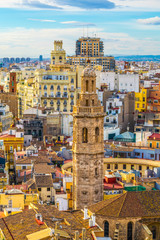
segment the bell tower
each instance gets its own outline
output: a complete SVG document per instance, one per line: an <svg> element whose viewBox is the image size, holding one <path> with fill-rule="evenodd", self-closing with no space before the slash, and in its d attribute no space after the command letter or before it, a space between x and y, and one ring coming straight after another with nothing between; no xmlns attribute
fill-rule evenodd
<svg viewBox="0 0 160 240"><path fill-rule="evenodd" d="M81 92L80 97L77 101L77 105L73 109L73 170L73 209L79 209L84 208L84 206L93 204L103 200L103 168L104 148L103 133L104 117L103 106L101 106L100 102L96 93L96 75L93 69L88 67L83 70L81 81Z"/></svg>

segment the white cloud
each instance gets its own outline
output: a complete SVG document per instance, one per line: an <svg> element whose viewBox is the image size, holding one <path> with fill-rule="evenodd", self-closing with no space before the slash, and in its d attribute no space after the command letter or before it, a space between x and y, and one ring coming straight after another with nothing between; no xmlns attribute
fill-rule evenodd
<svg viewBox="0 0 160 240"><path fill-rule="evenodd" d="M65 50L68 55L71 55L75 53L75 47L76 41L83 33L83 29L79 27L73 28L53 29L32 29L20 28L8 29L4 33L1 29L0 34L0 47L1 57L23 57L21 56L28 57L37 57L41 54L45 57L49 57L50 53L53 48L53 44L54 40L63 40ZM159 42L152 39L137 39L132 37L125 33L107 33L99 28L93 29L100 34L97 35L104 41L104 50L106 55L115 54L150 54L160 54L160 47ZM94 30L90 27L90 33Z"/></svg>
<svg viewBox="0 0 160 240"><path fill-rule="evenodd" d="M65 22L61 22L61 24L74 24L79 22L77 21L63 21Z"/></svg>
<svg viewBox="0 0 160 240"><path fill-rule="evenodd" d="M79 27L80 26L96 26L96 24L87 22L71 21L64 21L59 23L69 25L71 25Z"/></svg>
<svg viewBox="0 0 160 240"><path fill-rule="evenodd" d="M34 21L45 22L57 22L55 20L43 19L35 19L29 18L28 20Z"/></svg>
<svg viewBox="0 0 160 240"><path fill-rule="evenodd" d="M160 17L157 16L155 17L144 19L138 19L137 21L142 24L151 25L160 25Z"/></svg>
<svg viewBox="0 0 160 240"><path fill-rule="evenodd" d="M0 0L0 8L20 8L45 9L60 9L68 11L74 10L81 11L83 7L82 8L80 4L77 3L81 2L78 0L73 2L73 0ZM111 8L111 10L115 9L116 10L126 10L126 11L130 10L135 11L139 10L144 11L152 11L156 10L156 11L160 10L160 1L158 0L151 0L153 1L147 0L109 0L110 4L115 4L115 7ZM88 8L86 9L90 9L93 8L92 3L97 4L97 6L100 5L100 1L96 0L91 2L92 1L88 0L87 1L87 3L85 3L86 1L81 1L83 6L88 3ZM101 0L102 1L102 5L107 3L107 1ZM108 11L107 7L106 8Z"/></svg>
<svg viewBox="0 0 160 240"><path fill-rule="evenodd" d="M129 11L127 10L138 11L152 11L156 10L156 11L160 10L160 1L158 0L151 0L153 1L149 0L111 0L117 7L118 10L124 10Z"/></svg>

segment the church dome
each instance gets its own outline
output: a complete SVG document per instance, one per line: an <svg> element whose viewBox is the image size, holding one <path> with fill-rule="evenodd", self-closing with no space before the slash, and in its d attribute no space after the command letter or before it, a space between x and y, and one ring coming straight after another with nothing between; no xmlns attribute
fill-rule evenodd
<svg viewBox="0 0 160 240"><path fill-rule="evenodd" d="M92 77L96 77L96 73L95 73L94 69L89 66L88 66L83 70L82 75L85 76Z"/></svg>

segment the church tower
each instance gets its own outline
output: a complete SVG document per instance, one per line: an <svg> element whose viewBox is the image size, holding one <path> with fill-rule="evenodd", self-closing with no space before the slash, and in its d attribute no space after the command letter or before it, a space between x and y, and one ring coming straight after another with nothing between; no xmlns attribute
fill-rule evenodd
<svg viewBox="0 0 160 240"><path fill-rule="evenodd" d="M73 174L73 209L79 209L84 208L84 206L93 204L103 200L103 166L104 150L103 133L104 117L103 106L101 106L100 102L96 93L96 75L93 69L88 67L83 70L81 81L81 93L76 105L73 109Z"/></svg>

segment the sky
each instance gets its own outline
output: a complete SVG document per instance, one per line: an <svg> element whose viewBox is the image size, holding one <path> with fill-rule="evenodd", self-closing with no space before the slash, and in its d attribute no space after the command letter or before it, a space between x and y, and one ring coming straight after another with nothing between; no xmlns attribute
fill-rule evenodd
<svg viewBox="0 0 160 240"><path fill-rule="evenodd" d="M104 41L104 51L105 55L160 55L160 0L74 0L0 0L0 58L5 57L39 57L39 55L43 55L43 57L50 57L50 53L53 48L53 44L54 40L63 40L63 47L66 51L67 55L73 55L75 52L75 44L77 39L82 36L99 37Z"/></svg>

